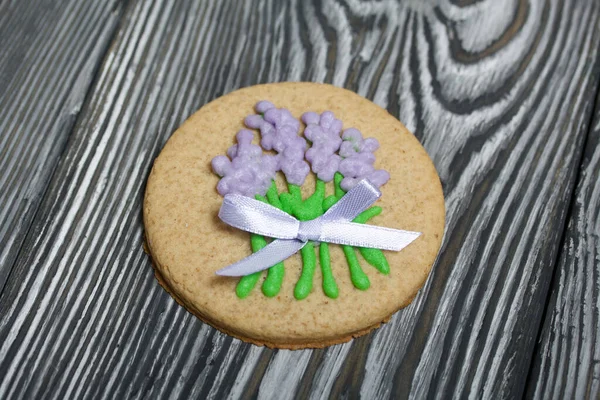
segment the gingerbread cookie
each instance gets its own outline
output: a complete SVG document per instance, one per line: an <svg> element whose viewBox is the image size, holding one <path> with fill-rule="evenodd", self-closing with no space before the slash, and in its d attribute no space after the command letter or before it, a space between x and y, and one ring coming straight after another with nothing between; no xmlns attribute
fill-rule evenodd
<svg viewBox="0 0 600 400"><path fill-rule="evenodd" d="M250 87L230 93L202 107L173 134L155 162L147 183L144 205L145 240L160 284L181 304L204 321L226 333L256 344L282 348L321 347L349 340L366 333L389 319L393 313L409 304L426 280L442 241L445 213L442 189L433 164L416 138L396 119L380 107L350 91L323 84L307 83L278 83Z"/></svg>

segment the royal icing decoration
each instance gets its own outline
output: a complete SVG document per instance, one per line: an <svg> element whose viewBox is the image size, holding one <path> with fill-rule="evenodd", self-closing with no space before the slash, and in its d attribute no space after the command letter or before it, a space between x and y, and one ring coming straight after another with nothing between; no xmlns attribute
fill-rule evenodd
<svg viewBox="0 0 600 400"><path fill-rule="evenodd" d="M389 274L390 268L382 249L399 251L417 238L421 233L392 229L364 224L383 211L380 207L371 206L381 194L378 189L391 178L387 171L374 169L375 152L380 146L375 138L365 138L355 127L342 130L343 126L330 110L319 114L308 111L301 116L305 126L303 136L299 135L301 124L288 110L276 107L268 101L260 101L255 108L258 114L248 116L244 121L247 128L260 130L260 146L252 144L254 132L248 129L241 129L236 136L237 143L227 150L227 156L217 156L211 161L214 172L221 177L216 189L225 198L218 217L228 224L251 233L251 247L254 254L217 272L226 276L242 276L236 288L237 297L246 298L260 279L263 270L269 269L261 289L266 297L274 297L279 293L285 272L284 260L299 251L302 259L302 272L294 290L294 297L299 300L306 298L312 290L314 273L317 266L316 246L323 278L322 285L324 293L331 298L338 298L339 290L331 270L330 243L341 244L349 269L352 283L357 289L367 290L370 283L359 262L356 251L382 274ZM311 170L317 176L314 193L306 199L302 199L301 188ZM283 172L289 191L279 193L274 181L277 171ZM328 182L333 182L334 194L325 198L325 189ZM265 237L275 239L269 243Z"/></svg>

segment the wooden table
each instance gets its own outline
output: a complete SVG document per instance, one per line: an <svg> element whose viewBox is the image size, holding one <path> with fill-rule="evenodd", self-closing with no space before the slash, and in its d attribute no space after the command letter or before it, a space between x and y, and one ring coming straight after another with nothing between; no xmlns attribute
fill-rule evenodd
<svg viewBox="0 0 600 400"><path fill-rule="evenodd" d="M205 1L144 0L1 0L0 15L0 398L276 398L475 398L599 398L600 389L600 107L595 107L599 84L600 2L593 0L377 0ZM149 259L142 248L141 204L145 181L154 158L175 128L203 104L238 87L285 80L328 82L356 91L388 109L415 133L434 161L443 183L447 209L447 229L441 253L425 286L411 306L395 315L385 327L349 343L315 351L278 351L249 345L217 332L180 308L155 281Z"/></svg>

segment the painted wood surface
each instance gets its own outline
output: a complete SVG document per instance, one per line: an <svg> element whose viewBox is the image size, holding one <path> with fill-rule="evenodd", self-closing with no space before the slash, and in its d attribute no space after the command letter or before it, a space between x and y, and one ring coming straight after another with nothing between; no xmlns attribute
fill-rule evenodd
<svg viewBox="0 0 600 400"><path fill-rule="evenodd" d="M572 207L552 287L552 291L541 334L541 339L536 348L530 382L528 383L527 397L536 399L567 398L579 399L586 398L595 399L600 398L600 108L596 100L596 109L591 131L588 137L582 164L578 179L576 194Z"/></svg>
<svg viewBox="0 0 600 400"><path fill-rule="evenodd" d="M42 153L34 158L50 163L40 190L41 204L30 215L11 207L10 215L26 218L22 244L10 243L10 273L0 299L0 398L310 398L344 397L383 398L463 397L512 398L523 395L590 121L600 71L598 63L600 4L592 0L422 1L213 1L131 0L127 4L113 3L113 16L124 8L114 36L99 67L75 125L64 133L48 132L40 123L1 137L3 158L6 140L40 140L44 134L58 135L65 150ZM320 350L280 351L251 346L217 332L183 310L155 282L149 260L142 249L141 199L150 165L173 130L201 105L240 86L284 80L328 82L352 89L388 109L414 131L434 161L443 182L447 208L447 232L440 256L426 285L412 305L394 316L389 324L362 339ZM23 71L34 71L38 56L23 61ZM77 65L47 66L77 75ZM74 57L79 51L56 50L52 57ZM11 112L0 124L17 123L19 117ZM24 5L23 18L42 12ZM39 95L22 104L46 104ZM72 41L82 46L87 37L79 33ZM14 165L0 175L5 181ZM9 23L1 12L2 26ZM22 144L21 154L31 150Z"/></svg>
<svg viewBox="0 0 600 400"><path fill-rule="evenodd" d="M0 1L0 289L4 285L49 183L50 178L63 151L102 60L116 28L123 6L114 0L87 2L73 0L61 1Z"/></svg>

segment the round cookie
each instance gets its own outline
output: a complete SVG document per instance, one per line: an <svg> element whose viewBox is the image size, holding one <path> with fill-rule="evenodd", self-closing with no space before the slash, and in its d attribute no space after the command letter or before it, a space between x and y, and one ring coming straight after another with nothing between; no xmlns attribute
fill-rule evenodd
<svg viewBox="0 0 600 400"><path fill-rule="evenodd" d="M435 168L419 141L396 119L385 110L351 91L324 84L289 82L254 86L238 90L215 100L198 110L173 134L156 160L147 182L144 204L145 243L152 259L158 281L178 302L205 322L228 334L259 345L281 348L321 347L346 341L366 333L389 319L393 313L409 304L424 283L438 252L444 231L445 213L443 193ZM384 252L390 267L390 274L382 274L357 255L370 282L368 290L359 290L353 286L345 256L340 246L331 244L331 269L340 291L336 299L327 297L322 288L322 275L318 264L314 274L312 292L304 300L294 298L294 287L303 268L299 253L285 260L285 274L280 292L272 298L264 296L260 287L266 272L248 297L241 299L236 294L237 278L218 276L214 272L251 254L249 234L226 225L217 217L223 198L215 189L220 178L211 170L211 161L215 156L224 154L235 141L235 134L244 127L244 117L254 113L255 103L266 99L279 108L287 108L297 119L306 111L322 112L330 109L343 123L343 128L356 127L364 136L377 138L381 146L376 152L375 167L387 170L392 178L381 188L382 196L376 203L384 212L370 220L369 224L420 232L421 236L400 252ZM314 190L315 176L310 172L302 188L303 194L307 198ZM286 189L280 176L277 181L280 193ZM333 192L332 185L327 185L327 195ZM260 136L256 131L255 143Z"/></svg>

